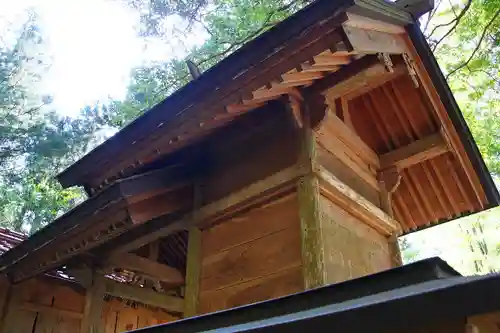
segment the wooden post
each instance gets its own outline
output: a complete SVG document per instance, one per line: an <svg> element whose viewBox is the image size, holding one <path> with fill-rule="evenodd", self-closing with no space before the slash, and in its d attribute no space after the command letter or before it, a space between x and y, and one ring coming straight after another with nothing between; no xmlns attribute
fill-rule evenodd
<svg viewBox="0 0 500 333"><path fill-rule="evenodd" d="M199 291L199 283L201 271L201 239L202 233L200 229L196 227L191 227L189 230L189 234L187 256L186 282L185 297L185 301L184 318L194 316L198 313Z"/></svg>
<svg viewBox="0 0 500 333"><path fill-rule="evenodd" d="M81 323L81 328L80 333L100 333L104 331L104 326L101 319L104 303L105 287L105 278L94 271L92 274L92 285L87 289L83 317Z"/></svg>
<svg viewBox="0 0 500 333"><path fill-rule="evenodd" d="M193 205L193 213L192 217L193 223L191 227L189 228L186 270L185 285L185 299L184 318L191 317L198 314L199 292L199 287L201 271L201 252L202 232L196 225L201 205L201 180L197 179L194 186Z"/></svg>
<svg viewBox="0 0 500 333"><path fill-rule="evenodd" d="M4 332L6 328L5 325L7 314L9 310L11 296L11 292L12 288L9 280L6 275L1 275L0 278L0 332Z"/></svg>
<svg viewBox="0 0 500 333"><path fill-rule="evenodd" d="M311 127L311 119L309 111L303 100L299 101L292 101L295 111L300 104L301 121L297 123L300 133L300 142L298 158L298 168L305 172L304 176L300 177L297 186L297 191L301 232L302 269L303 269L304 288L309 289L321 286L326 283L326 279L324 255L324 248L319 211L319 182L314 172L314 163L316 163L316 141L313 130ZM297 117L297 110L293 116Z"/></svg>
<svg viewBox="0 0 500 333"><path fill-rule="evenodd" d="M399 185L401 180L401 176L396 167L391 167L391 168L384 170L379 173L380 202L382 210L384 210L389 216L394 217L393 209L392 204L392 196L395 191ZM398 242L398 235L393 233L388 239L388 243L392 267L398 267L404 264L403 263L401 253Z"/></svg>

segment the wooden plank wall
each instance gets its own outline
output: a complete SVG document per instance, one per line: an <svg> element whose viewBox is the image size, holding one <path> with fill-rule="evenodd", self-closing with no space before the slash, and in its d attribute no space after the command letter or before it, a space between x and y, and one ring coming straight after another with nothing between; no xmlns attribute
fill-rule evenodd
<svg viewBox="0 0 500 333"><path fill-rule="evenodd" d="M70 282L59 282L54 279L40 278L29 280L14 287L6 317L3 333L76 333L80 331L80 324L83 313L85 298L83 289ZM145 327L178 319L162 311L149 309L141 306L133 308L115 300L111 300L105 304L105 308L102 315L104 329L103 333L117 333L132 329Z"/></svg>
<svg viewBox="0 0 500 333"><path fill-rule="evenodd" d="M105 333L115 333L128 331L134 329L142 328L168 322L177 320L178 318L172 316L162 311L155 311L141 307L135 307L125 306L123 303L116 300L112 300L106 303L103 313L103 322L104 320Z"/></svg>
<svg viewBox="0 0 500 333"><path fill-rule="evenodd" d="M220 146L211 147L212 153L212 162L208 169L209 174L201 189L201 199L203 204L218 200L242 188L295 164L297 157L297 134L284 114L284 118L279 123L274 122L264 125L242 141L230 145L231 137L224 138L230 143L225 143Z"/></svg>
<svg viewBox="0 0 500 333"><path fill-rule="evenodd" d="M467 323L469 324L470 328L467 333L500 333L500 311L495 312L485 313L469 317L468 316Z"/></svg>
<svg viewBox="0 0 500 333"><path fill-rule="evenodd" d="M389 247L387 238L340 207L321 194L319 202L320 218L323 239L326 276L326 283L335 283L382 271L391 268ZM315 133L318 163L344 183L376 206L380 207L377 173L379 165L378 157L374 151L369 148L353 130L330 110L328 115ZM357 205L354 201L351 205Z"/></svg>
<svg viewBox="0 0 500 333"><path fill-rule="evenodd" d="M300 235L297 198L295 193L274 201L241 214L203 232L202 237L202 265L200 287L200 312L205 313L247 304L278 297L303 290L301 266Z"/></svg>
<svg viewBox="0 0 500 333"><path fill-rule="evenodd" d="M391 268L391 264L388 240L382 235L375 230L333 203L326 197L320 195L320 203L319 208L321 212L320 217L325 249L325 254L324 258L325 262L326 278L326 283L335 283L348 280L389 269Z"/></svg>

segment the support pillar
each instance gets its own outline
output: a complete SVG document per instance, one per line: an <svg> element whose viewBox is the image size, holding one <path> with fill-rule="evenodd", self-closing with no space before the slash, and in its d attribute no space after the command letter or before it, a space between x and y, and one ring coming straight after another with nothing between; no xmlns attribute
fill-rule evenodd
<svg viewBox="0 0 500 333"><path fill-rule="evenodd" d="M185 306L184 311L184 318L191 317L198 314L199 292L199 288L201 269L201 239L202 233L200 229L196 227L191 227L189 230L189 234L187 256L187 260L185 296L184 302Z"/></svg>
<svg viewBox="0 0 500 333"><path fill-rule="evenodd" d="M184 304L184 318L191 317L198 314L199 293L199 289L201 270L201 253L202 231L197 227L198 217L198 211L201 205L201 181L199 178L196 182L194 187L192 225L189 229L186 270Z"/></svg>
<svg viewBox="0 0 500 333"><path fill-rule="evenodd" d="M104 327L102 319L102 315L104 303L105 289L105 277L93 271L91 285L87 288L86 293L85 303L83 317L81 323L81 328L80 333L100 333L104 332Z"/></svg>
<svg viewBox="0 0 500 333"><path fill-rule="evenodd" d="M291 97L291 107L299 133L299 146L297 166L305 174L299 178L297 186L297 192L301 232L301 239L302 265L304 284L305 290L325 285L326 283L326 276L324 254L323 234L321 225L319 203L320 195L319 182L314 170L314 166L317 161L316 150L316 141L312 125L313 119L310 108L313 105L308 105L301 95L295 94Z"/></svg>

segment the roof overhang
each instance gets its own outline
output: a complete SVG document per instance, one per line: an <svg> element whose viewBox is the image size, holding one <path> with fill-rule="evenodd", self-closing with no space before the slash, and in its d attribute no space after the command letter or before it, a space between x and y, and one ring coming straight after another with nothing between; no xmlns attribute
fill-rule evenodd
<svg viewBox="0 0 500 333"><path fill-rule="evenodd" d="M177 150L194 140L193 130L198 133L198 137L211 130L222 125L239 114L258 107L267 101L285 93L275 93L287 88L305 85L310 81L322 77L321 72L305 70L301 75L294 74L294 70L302 65L307 65L314 57L331 50L340 54L346 50L345 33L342 29L342 24L356 16L361 15L376 24L401 31L405 27L414 23L411 14L390 3L374 0L342 0L338 1L318 0L253 40L151 109L60 174L58 178L64 187L79 185L98 188L106 180L110 181L120 173L132 169L136 166ZM261 89L274 84L273 96ZM336 66L334 62L327 62L332 69ZM321 62L315 64L320 67Z"/></svg>
<svg viewBox="0 0 500 333"><path fill-rule="evenodd" d="M0 258L0 270L7 272L14 283L56 268L71 259L83 255L88 255L90 250L148 221L160 218L165 215L189 209L192 195L191 172L185 167L161 169L117 181L93 197L85 201L47 226L41 229L26 240L4 254Z"/></svg>

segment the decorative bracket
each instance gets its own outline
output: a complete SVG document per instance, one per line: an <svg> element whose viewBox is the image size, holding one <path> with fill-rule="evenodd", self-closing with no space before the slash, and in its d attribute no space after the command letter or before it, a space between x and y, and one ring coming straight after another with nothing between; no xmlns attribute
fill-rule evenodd
<svg viewBox="0 0 500 333"><path fill-rule="evenodd" d="M392 217L393 215L392 196L400 184L401 180L401 176L397 168L394 166L389 168L379 171L378 175L378 179L380 188L380 200L381 208L388 214Z"/></svg>
<svg viewBox="0 0 500 333"><path fill-rule="evenodd" d="M417 72L415 68L415 64L414 60L410 57L408 53L403 53L402 55L407 68L409 74L414 84L415 88L419 88L420 84L419 83L418 76Z"/></svg>
<svg viewBox="0 0 500 333"><path fill-rule="evenodd" d="M381 184L383 184L387 192L390 194L394 193L399 185L400 185L401 179L401 175L396 167L395 166L380 171L378 174L378 179Z"/></svg>
<svg viewBox="0 0 500 333"><path fill-rule="evenodd" d="M378 53L378 58L384 65L389 73L393 73L394 71L394 65L391 58L389 53Z"/></svg>

